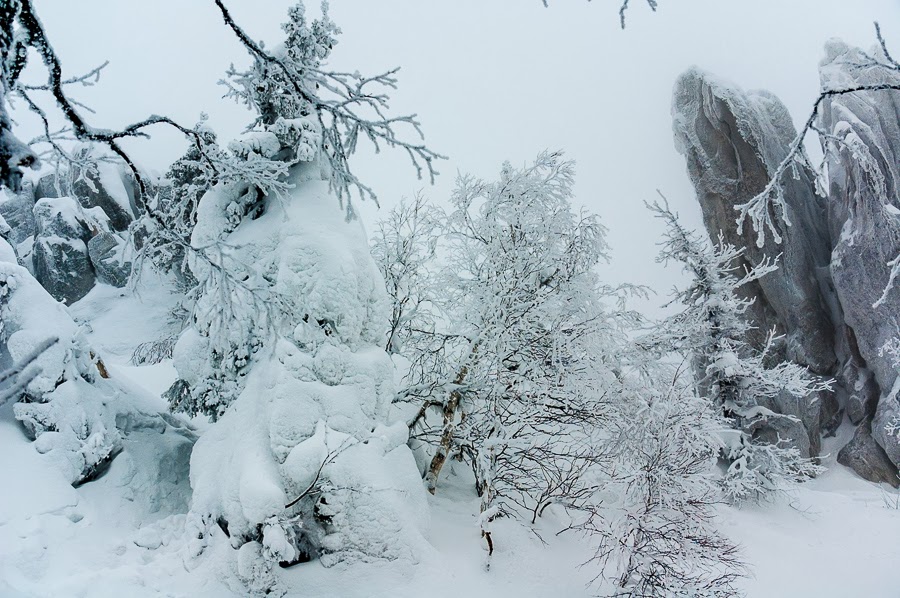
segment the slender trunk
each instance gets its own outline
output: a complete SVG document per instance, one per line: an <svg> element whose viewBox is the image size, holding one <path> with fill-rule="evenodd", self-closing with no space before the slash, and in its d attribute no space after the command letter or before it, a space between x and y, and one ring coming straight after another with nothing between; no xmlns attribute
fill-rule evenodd
<svg viewBox="0 0 900 598"><path fill-rule="evenodd" d="M438 476L450 453L452 447L454 435L456 414L458 410L462 395L458 389L454 389L450 394L449 400L445 404L443 410L443 428L440 442L436 452L430 463L429 469L425 477L426 487L431 494L435 493ZM468 366L463 366L458 373L454 381L455 386L462 384L468 372Z"/></svg>
<svg viewBox="0 0 900 598"><path fill-rule="evenodd" d="M469 365L462 365L453 383L455 387L443 409L443 426L441 438L437 451L431 461L428 471L425 476L426 486L430 494L435 494L438 477L443 466L450 455L454 438L456 414L459 409L462 395L458 387L464 382L469 370ZM466 363L470 362L478 352L479 342L475 342L470 351Z"/></svg>

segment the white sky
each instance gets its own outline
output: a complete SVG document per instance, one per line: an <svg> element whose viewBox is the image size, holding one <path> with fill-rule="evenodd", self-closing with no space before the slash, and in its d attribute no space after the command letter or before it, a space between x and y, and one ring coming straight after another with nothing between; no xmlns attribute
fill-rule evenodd
<svg viewBox="0 0 900 598"><path fill-rule="evenodd" d="M659 12L653 15L641 0L632 0L626 31L618 29L618 0L552 0L549 10L538 0L332 0L331 13L344 32L330 62L335 68L370 73L401 65L399 89L391 95L396 113L418 112L430 146L451 158L438 166L443 174L433 188L417 180L405 154L384 151L377 157L363 151L355 161L356 172L378 192L383 211L422 188L435 202L446 199L458 170L492 178L505 159L521 165L544 149L564 149L578 164L577 201L603 217L613 249L613 267L603 270L611 280L649 284L664 294L681 277L675 266L665 270L654 262L661 229L642 207L660 188L692 226L700 226L699 212L682 158L673 148L669 99L676 76L693 64L747 88L766 88L781 97L798 121L805 117L818 89L817 66L825 40L834 36L868 48L874 41L873 20L878 20L900 54L900 0L660 0ZM216 84L230 63L248 64L246 53L220 19L212 0L35 0L36 7L64 64L64 76L82 72L109 58L111 63L96 87L72 93L98 111L88 119L95 126L112 128L159 112L191 126L204 110L224 141L242 130L251 116L221 96L224 90ZM274 44L283 39L279 27L292 0L225 0L238 22L255 38ZM147 167L162 171L186 145L178 134L159 129L150 140L129 144L128 149ZM358 205L370 231L380 215L373 205ZM310 14L319 14L315 2L307 1Z"/></svg>

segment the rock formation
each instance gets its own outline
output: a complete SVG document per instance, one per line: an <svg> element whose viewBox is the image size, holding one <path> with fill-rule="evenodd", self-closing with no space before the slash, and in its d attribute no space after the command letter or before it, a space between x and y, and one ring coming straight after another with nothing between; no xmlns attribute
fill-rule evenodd
<svg viewBox="0 0 900 598"><path fill-rule="evenodd" d="M891 431L900 420L895 359L882 348L899 334L900 288L884 293L890 277L890 263L900 252L900 93L891 90L833 96L823 104L820 115L827 165L828 197L816 195L815 173L801 166L781 178L790 227L779 221L780 244L768 237L762 248L756 246L757 230L736 228L736 207L761 192L785 156L796 133L785 106L769 92L745 91L692 68L681 76L676 84L673 109L676 145L686 160L710 237L723 233L727 241L745 249L746 266L780 254L780 270L745 288L745 293L756 301L750 315L757 328L757 337L749 340L758 346L762 334L773 327L785 336L784 355L820 375L836 378L836 394L824 393L800 405L776 404L773 410L801 418L809 434L812 455L817 453L820 434L836 427L844 410L852 423L860 426L851 442L841 452L838 460L869 480L897 484L897 468L900 463L900 437ZM869 56L840 42L829 42L820 70L823 90L885 82L900 83L900 72L873 66Z"/></svg>
<svg viewBox="0 0 900 598"><path fill-rule="evenodd" d="M10 231L4 235L17 255L18 261L29 270L56 300L70 304L82 298L99 282L119 287L125 286L131 273L127 236L127 230L136 213L134 183L118 163L99 161L94 168L88 168L79 178L65 171L44 176L36 180L24 180L20 190L14 194L8 189L0 191L0 214L9 225Z"/></svg>
<svg viewBox="0 0 900 598"><path fill-rule="evenodd" d="M789 144L796 134L787 110L777 98L766 92L744 92L694 68L682 75L676 84L673 110L676 145L687 161L688 171L696 189L706 227L712 239L722 234L727 242L745 248L739 267L750 267L760 263L767 257L779 257L779 270L743 287L744 296L755 300L748 313L755 326L749 341L758 349L763 348L768 332L774 329L784 337L778 357L791 359L821 376L831 376L836 372L835 332L828 269L830 250L825 224L826 213L824 203L815 193L813 173L801 170L798 177L785 181L789 217L794 226L783 232L784 242L778 245L769 237L762 248L756 246L756 233L748 226L738 232L735 206L752 198L766 186L773 171L786 155ZM818 455L821 433L833 430L839 422L839 408L834 393L824 392L800 401L786 393L766 408L799 418L807 429L810 454Z"/></svg>
<svg viewBox="0 0 900 598"><path fill-rule="evenodd" d="M873 398L881 394L876 406L872 400L863 399L860 410L865 415L875 414L872 424L872 435L895 465L900 465L900 438L886 430L900 415L895 388L897 376L893 359L881 349L900 334L900 288L885 293L890 274L888 263L900 254L900 95L894 91L877 91L834 96L824 103L820 120L823 131L832 136L825 144L829 178L828 200L830 234L834 246L831 264L832 275L847 327L852 331L859 358L872 373L875 382L860 379L861 384L880 391L867 394ZM884 68L858 68L872 60L861 51L834 40L827 45L825 58L819 67L823 89L839 89L863 84L900 83L900 73Z"/></svg>

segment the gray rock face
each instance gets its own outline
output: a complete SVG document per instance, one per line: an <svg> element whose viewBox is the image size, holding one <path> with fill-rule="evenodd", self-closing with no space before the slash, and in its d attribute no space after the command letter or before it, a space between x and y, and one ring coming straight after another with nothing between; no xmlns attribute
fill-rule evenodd
<svg viewBox="0 0 900 598"><path fill-rule="evenodd" d="M111 233L105 232L100 232L89 240L87 246L89 258L94 268L97 280L103 283L118 287L126 287L131 271L131 262L125 260L124 255L125 240Z"/></svg>
<svg viewBox="0 0 900 598"><path fill-rule="evenodd" d="M814 455L807 430L803 423L795 418L782 415L769 416L755 419L744 429L754 439L769 444L777 445L782 444L797 448L803 457L808 458Z"/></svg>
<svg viewBox="0 0 900 598"><path fill-rule="evenodd" d="M50 174L43 177L34 185L34 197L35 201L45 198L56 198L65 196L65 193L62 193L58 187L57 183L57 179L54 174Z"/></svg>
<svg viewBox="0 0 900 598"><path fill-rule="evenodd" d="M900 100L900 94L891 90L833 96L822 105L821 128L839 140L825 144L829 178L829 230L834 247L830 269L847 326L852 329L859 357L872 372L881 394L872 424L872 436L884 448L894 465L900 464L900 438L885 429L900 416L900 405L893 390L897 374L892 358L880 349L900 331L900 287L883 296L890 274L889 261L900 255ZM868 60L862 51L839 42L830 42L826 48L826 56L819 68L823 89L844 88L861 84L900 83L900 73L881 68L857 68ZM870 389L859 412L871 410Z"/></svg>
<svg viewBox="0 0 900 598"><path fill-rule="evenodd" d="M866 420L862 425L858 426L852 440L839 451L837 458L837 462L850 468L867 481L887 483L895 487L900 487L900 479L897 468L888 457L883 448L876 443L870 432L870 421Z"/></svg>
<svg viewBox="0 0 900 598"><path fill-rule="evenodd" d="M35 277L46 290L57 300L71 304L85 296L95 284L95 274L88 255L87 242L91 238L92 231L77 202L70 198L45 198L35 203L34 214L37 229L32 259Z"/></svg>
<svg viewBox="0 0 900 598"><path fill-rule="evenodd" d="M796 133L787 109L775 96L763 91L745 92L697 70L689 70L680 77L675 86L673 112L676 147L686 158L689 173L695 188L706 228L713 239L722 233L726 241L745 249L739 267L751 267L766 258L781 255L777 271L743 287L743 294L755 302L747 313L757 328L748 340L754 347L763 348L767 332L774 329L785 337L778 356L809 367L814 374L830 376L837 371L838 357L835 344L834 303L830 293L829 261L831 252L824 201L815 194L813 173L800 169L797 178L786 177L787 214L793 226L782 231L783 243L777 244L769 236L763 248L756 247L757 234L747 225L742 232L737 231L735 206L747 201L762 191L770 179L770 174L783 159ZM770 408L800 418L807 430L812 454L817 455L821 431L833 429L839 421L839 404L833 392L806 398L804 404L788 404L791 400L779 400Z"/></svg>
<svg viewBox="0 0 900 598"><path fill-rule="evenodd" d="M109 219L109 225L112 230L121 232L126 230L133 220L136 212L134 192L127 177L124 177L116 163L99 163L97 166L99 174L88 171L83 178L75 181L72 185L72 193L85 208L100 207Z"/></svg>
<svg viewBox="0 0 900 598"><path fill-rule="evenodd" d="M8 189L0 192L0 215L4 218L11 229L8 240L15 246L36 233L36 225L33 212L35 201L32 184L27 180L22 183L22 188L18 194L13 194Z"/></svg>

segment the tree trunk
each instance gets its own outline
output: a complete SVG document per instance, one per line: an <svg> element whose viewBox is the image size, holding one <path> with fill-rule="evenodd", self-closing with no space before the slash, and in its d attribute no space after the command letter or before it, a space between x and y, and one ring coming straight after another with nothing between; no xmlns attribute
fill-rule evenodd
<svg viewBox="0 0 900 598"><path fill-rule="evenodd" d="M429 469L425 476L426 486L430 494L435 494L438 477L443 466L450 454L454 437L456 415L462 398L462 393L455 387L443 409L443 428L439 446L430 464ZM463 383L469 371L468 365L463 365L459 371L453 383L457 387ZM479 344L477 341L469 353L468 360L472 359L477 353Z"/></svg>

